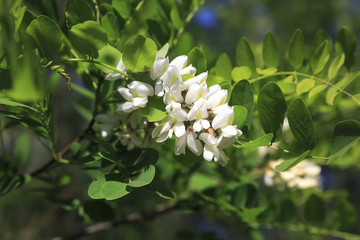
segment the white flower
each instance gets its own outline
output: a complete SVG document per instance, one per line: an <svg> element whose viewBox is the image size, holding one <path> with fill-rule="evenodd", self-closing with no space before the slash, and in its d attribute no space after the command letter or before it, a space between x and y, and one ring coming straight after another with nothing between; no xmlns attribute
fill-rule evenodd
<svg viewBox="0 0 360 240"><path fill-rule="evenodd" d="M169 60L168 58L160 57L156 56L155 62L154 63L150 70L150 78L153 80L155 80L159 78L164 74L167 69L169 65Z"/></svg>
<svg viewBox="0 0 360 240"><path fill-rule="evenodd" d="M175 136L178 137L185 135L186 131L183 121L187 120L186 117L186 111L181 108L175 108L170 111L166 121L160 124L153 129L152 136L153 138L157 137L156 142L163 142L167 139L172 137L173 133L175 133ZM169 106L168 109L170 108Z"/></svg>
<svg viewBox="0 0 360 240"><path fill-rule="evenodd" d="M107 80L113 81L121 78L124 78L124 75L120 73L113 71L112 71L106 75L105 78ZM117 69L122 72L126 73L127 69L124 64L122 60L122 57L121 57L119 62L116 68Z"/></svg>
<svg viewBox="0 0 360 240"><path fill-rule="evenodd" d="M226 156L224 152L219 146L222 140L222 138L217 138L214 136L208 133L201 133L199 137L199 139L203 141L205 144L203 154L204 159L208 161L210 161L214 159L214 161L218 163L222 166L226 166L228 162L229 158Z"/></svg>
<svg viewBox="0 0 360 240"><path fill-rule="evenodd" d="M202 153L203 147L201 143L197 138L197 133L196 135L193 131L189 131L189 129L183 136L176 138L175 145L174 144L175 153L176 155L185 154L185 151L186 145L195 155L200 156Z"/></svg>
<svg viewBox="0 0 360 240"><path fill-rule="evenodd" d="M212 123L212 128L215 130L220 129L221 132L224 137L230 138L235 136L236 137L242 135L242 133L239 129L238 130L236 125L231 125L233 121L234 117L234 114L233 107L229 107L227 104L223 104L213 109L213 113L217 114L216 115L213 120Z"/></svg>
<svg viewBox="0 0 360 240"><path fill-rule="evenodd" d="M189 105L193 103L201 98L206 98L207 91L206 84L202 84L194 83L195 84L191 85L186 94L185 99L185 103Z"/></svg>
<svg viewBox="0 0 360 240"><path fill-rule="evenodd" d="M207 109L206 104L203 98L201 98L195 102L194 103L191 109L188 113L187 117L189 121L195 120L195 122L193 124L194 131L197 132L201 131L203 129L208 129L210 126L210 124L208 120L206 119L209 115Z"/></svg>
<svg viewBox="0 0 360 240"><path fill-rule="evenodd" d="M208 72L203 72L197 76L190 78L184 81L183 79L183 85L184 85L182 90L186 90L190 88L193 84L205 84L205 88L207 87L206 84L206 80L208 76Z"/></svg>
<svg viewBox="0 0 360 240"><path fill-rule="evenodd" d="M215 108L221 105L225 104L226 100L227 100L228 94L227 90L221 89L220 85L214 85L209 88L208 89L206 102L209 109Z"/></svg>
<svg viewBox="0 0 360 240"><path fill-rule="evenodd" d="M185 68L185 67L187 64L188 57L186 55L183 55L179 56L174 59L170 62L169 66L171 66L175 67L178 71L180 71Z"/></svg>
<svg viewBox="0 0 360 240"><path fill-rule="evenodd" d="M315 164L305 159L295 166L288 170L284 172L278 172L274 169L277 165L283 162L283 160L271 161L268 163L269 169L265 170L264 181L265 185L270 186L277 185L281 187L281 184L284 184L291 188L297 188L302 189L320 187L320 176L321 168Z"/></svg>
<svg viewBox="0 0 360 240"><path fill-rule="evenodd" d="M187 74L194 75L196 72L196 68L194 67L190 64L190 65L180 70L180 74L183 75Z"/></svg>
<svg viewBox="0 0 360 240"><path fill-rule="evenodd" d="M163 100L163 101L167 106L170 102L175 101L181 103L184 101L179 85L180 84L178 81L177 83L172 85L165 93Z"/></svg>
<svg viewBox="0 0 360 240"><path fill-rule="evenodd" d="M117 111L128 112L130 112L139 108L141 108L145 107L148 101L148 96L153 96L154 92L154 90L152 86L146 83L141 82L137 81L132 81L128 86L128 88L123 87L119 87L118 90L119 92L125 100L127 100L125 103L119 104Z"/></svg>

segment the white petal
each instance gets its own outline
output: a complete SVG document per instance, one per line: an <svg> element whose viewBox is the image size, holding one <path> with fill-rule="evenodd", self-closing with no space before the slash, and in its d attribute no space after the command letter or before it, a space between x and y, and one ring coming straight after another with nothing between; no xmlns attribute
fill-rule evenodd
<svg viewBox="0 0 360 240"><path fill-rule="evenodd" d="M171 61L170 66L172 66L176 67L179 71L183 69L186 66L188 58L186 55L182 55L175 58L175 59Z"/></svg>
<svg viewBox="0 0 360 240"><path fill-rule="evenodd" d="M160 81L160 80L156 82L155 87L155 95L161 97L164 95L164 87L162 81Z"/></svg>
<svg viewBox="0 0 360 240"><path fill-rule="evenodd" d="M231 137L239 135L238 134L238 130L236 126L234 125L229 125L223 128L221 128L222 135L227 138L231 138Z"/></svg>
<svg viewBox="0 0 360 240"><path fill-rule="evenodd" d="M234 117L234 112L232 111L224 111L222 112L217 114L213 120L212 122L212 126L214 129L215 130L219 128L222 128L228 125L229 125L230 120L232 124L232 122Z"/></svg>
<svg viewBox="0 0 360 240"><path fill-rule="evenodd" d="M180 137L184 135L185 135L186 131L185 126L183 123L184 122L176 122L174 125L174 129L175 135L176 137Z"/></svg>
<svg viewBox="0 0 360 240"><path fill-rule="evenodd" d="M199 85L201 84L194 84L192 85L191 85L185 97L185 103L189 105L193 103L200 98L204 96L204 89Z"/></svg>
<svg viewBox="0 0 360 240"><path fill-rule="evenodd" d="M193 132L189 131L187 133L187 144L189 148L195 155L200 156L202 153L203 148L201 142L197 139L197 135Z"/></svg>
<svg viewBox="0 0 360 240"><path fill-rule="evenodd" d="M186 142L186 134L183 135L183 136L176 138L174 147L175 153L175 155L185 154Z"/></svg>
<svg viewBox="0 0 360 240"><path fill-rule="evenodd" d="M175 109L171 112L171 116L175 118L176 121L181 122L186 121L187 119L187 112L183 109Z"/></svg>
<svg viewBox="0 0 360 240"><path fill-rule="evenodd" d="M127 102L119 104L117 110L115 111L126 112L130 112L134 110L134 106L132 102Z"/></svg>
<svg viewBox="0 0 360 240"><path fill-rule="evenodd" d="M222 149L219 149L218 154L215 154L219 156L214 157L214 161L218 163L222 166L225 167L228 163L229 158L227 157Z"/></svg>
<svg viewBox="0 0 360 240"><path fill-rule="evenodd" d="M211 145L216 146L216 138L208 133L201 133L199 137L199 139L203 141L206 145Z"/></svg>
<svg viewBox="0 0 360 240"><path fill-rule="evenodd" d="M193 128L195 132L200 132L202 129L200 120L196 120L193 125Z"/></svg>
<svg viewBox="0 0 360 240"><path fill-rule="evenodd" d="M201 119L200 121L201 121L202 128L204 129L208 129L210 126L210 124L208 120Z"/></svg>
<svg viewBox="0 0 360 240"><path fill-rule="evenodd" d="M230 137L232 138L222 137L222 136L218 138L218 142L217 144L218 148L224 149L230 147L237 139L237 137Z"/></svg>
<svg viewBox="0 0 360 240"><path fill-rule="evenodd" d="M169 133L167 132L160 134L158 138L157 137L156 142L160 143L163 142L169 138Z"/></svg>
<svg viewBox="0 0 360 240"><path fill-rule="evenodd" d="M172 66L169 66L165 73L162 75L160 79L163 81L165 88L169 88L168 89L177 81L182 78L181 77L179 71L176 67Z"/></svg>
<svg viewBox="0 0 360 240"><path fill-rule="evenodd" d="M180 69L180 74L182 75L187 74L194 75L196 72L196 68L194 67L190 64L190 65L186 67L181 70Z"/></svg>
<svg viewBox="0 0 360 240"><path fill-rule="evenodd" d="M148 101L148 98L146 97L136 97L132 99L134 107L138 108L139 107L144 108L146 105Z"/></svg>
<svg viewBox="0 0 360 240"><path fill-rule="evenodd" d="M133 81L128 85L128 89L129 87L131 93L136 96L141 97L153 96L154 92L154 91L153 87L149 84L137 81Z"/></svg>
<svg viewBox="0 0 360 240"><path fill-rule="evenodd" d="M212 160L214 156L213 149L211 146L205 144L203 152L203 157L205 160L210 161Z"/></svg>
<svg viewBox="0 0 360 240"><path fill-rule="evenodd" d="M150 70L150 78L153 80L155 80L162 76L163 74L166 70L169 65L169 59L167 58L160 57L156 57L155 61L153 65Z"/></svg>
<svg viewBox="0 0 360 240"><path fill-rule="evenodd" d="M128 88L122 87L118 87L118 91L124 99L129 101L133 98L135 97L131 92L130 94L130 90Z"/></svg>
<svg viewBox="0 0 360 240"><path fill-rule="evenodd" d="M187 89L192 85L197 83L198 84L205 84L205 88L207 88L206 84L206 80L208 76L208 72L204 72L200 74L199 75L189 79L183 83L186 85L186 89Z"/></svg>

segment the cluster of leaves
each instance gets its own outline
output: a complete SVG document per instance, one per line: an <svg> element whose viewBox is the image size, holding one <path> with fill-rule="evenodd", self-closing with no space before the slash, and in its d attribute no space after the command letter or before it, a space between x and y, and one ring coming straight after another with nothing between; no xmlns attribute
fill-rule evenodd
<svg viewBox="0 0 360 240"><path fill-rule="evenodd" d="M354 65L357 41L351 30L345 27L340 30L335 42L323 31L319 31L311 45L305 44L302 32L298 29L291 38L284 59L280 54L275 37L270 33L266 33L259 58L246 38L242 38L236 47L235 65L226 53L221 54L213 66L207 63L206 51L193 45L187 34L183 34L185 25L203 2L199 1L131 0L94 1L80 0L67 0L65 6L66 21L60 22L55 1L46 5L18 1L2 1L0 8L1 23L0 54L0 115L7 121L0 127L5 131L17 130L19 123L32 133L48 150L52 158L49 165L31 174L27 173L25 167L30 155L30 140L27 134L19 135L12 150L3 149L0 177L0 195L6 194L29 181L32 176L48 181L42 174L48 171L50 165L60 166L65 163L80 167L82 172L93 179L83 188L93 200L89 201L88 195L80 199L65 200L55 192L70 182L66 175L51 180L52 191L44 190L46 196L67 210L75 211L86 222L114 220L115 214L97 216L93 209L102 208L120 214L119 205L111 205L105 200L116 200L135 212L143 209L143 196L148 197L149 209L170 199L191 210L196 209L211 218L220 216L230 225L240 224L243 233L255 239L259 234L256 229L261 225L284 227L294 223L293 229L301 231L310 226L348 231L352 230L356 220L353 206L346 199L348 194L341 192L292 191L286 188L282 195L278 190L264 187L261 182L267 159L260 159L254 147L276 148L279 152L265 157L290 159L277 166L277 170L286 171L306 158L322 159L336 166L345 167L337 158L351 158L349 166L360 166L355 160L359 158L358 141L360 134L359 111L360 99L358 73L347 71ZM113 136L105 142L96 131L95 116L100 113L115 112L114 103L122 101L115 88L132 80L147 82L152 80L146 75L160 49L165 45L160 52L169 49L169 56L188 55L189 62L200 72L209 71L208 86L219 84L229 91L229 105L234 107L235 121L244 134L234 146L227 150L231 160L228 169L207 163L190 153L175 157L172 150L172 142L153 149L136 149L130 152ZM58 131L54 122L54 95L60 75L66 80L70 89L79 94L81 100L74 103L74 108L90 125L67 147L58 152ZM150 122L160 121L166 114L155 98L149 98L149 105L140 112ZM104 75L115 70L121 57L129 72L121 80L104 82ZM283 127L285 116L288 120L291 133ZM335 234L332 230L315 231L319 234ZM70 79L80 75L81 83Z"/></svg>

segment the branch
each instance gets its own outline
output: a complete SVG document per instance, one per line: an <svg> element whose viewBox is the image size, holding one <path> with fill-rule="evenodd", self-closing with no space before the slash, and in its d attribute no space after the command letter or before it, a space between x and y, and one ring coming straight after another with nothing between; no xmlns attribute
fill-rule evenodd
<svg viewBox="0 0 360 240"><path fill-rule="evenodd" d="M91 234L103 232L120 226L125 224L129 224L140 223L153 220L162 215L167 213L181 209L181 205L174 202L167 202L164 204L160 204L156 206L154 211L150 213L137 212L130 214L123 219L118 221L106 222L102 222L91 225L87 227L81 231L71 236L67 237L56 237L52 240L74 240ZM198 209L198 206L194 206L193 209Z"/></svg>
<svg viewBox="0 0 360 240"><path fill-rule="evenodd" d="M85 130L81 135L77 137L70 143L66 146L60 151L57 154L58 159L62 159L64 155L66 155L70 150L73 144L74 144L81 141L85 138L86 134L91 134L93 133L92 126L93 126L95 122L95 118L97 114L97 111L93 111L93 116L89 124ZM32 177L36 177L46 170L50 167L57 162L55 158L53 158L50 160L44 165L37 169L31 173L30 174Z"/></svg>

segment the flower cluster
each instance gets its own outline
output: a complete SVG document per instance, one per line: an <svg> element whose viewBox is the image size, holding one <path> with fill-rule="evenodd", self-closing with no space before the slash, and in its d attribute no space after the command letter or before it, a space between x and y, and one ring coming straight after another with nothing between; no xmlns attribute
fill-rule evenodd
<svg viewBox="0 0 360 240"><path fill-rule="evenodd" d="M275 166L284 161L282 160L275 161L271 161L267 164L269 168L265 170L264 181L265 185L269 186L273 186L275 185L281 188L285 185L290 188L306 189L307 188L315 188L320 187L320 177L321 167L307 160L303 160L298 164L285 172L279 172L275 170Z"/></svg>
<svg viewBox="0 0 360 240"><path fill-rule="evenodd" d="M171 63L167 57L161 57L157 56L153 65L150 71L150 77L154 82L154 87L148 83L137 81L133 81L125 87L119 87L118 91L126 101L118 105L117 112L129 113L140 108L144 108L148 101L148 97L155 95L163 98L167 115L152 131L152 137L159 143L175 136L175 155L185 154L186 145L195 155L200 156L202 153L204 159L209 161L213 160L224 166L228 163L228 158L225 154L223 149L232 145L242 133L233 123L234 117L234 109L226 103L228 96L227 90L221 89L220 85L215 85L208 87L206 81L209 73L205 72L196 75L196 68L191 65L187 65L188 57L184 55L176 57ZM123 76L114 72L110 72L105 78L109 80L115 80ZM121 60L117 68L124 72L128 71Z"/></svg>

